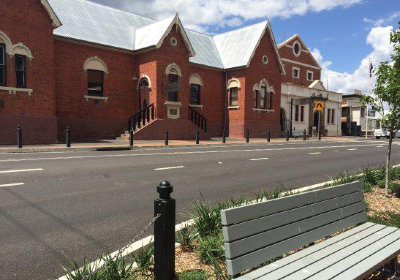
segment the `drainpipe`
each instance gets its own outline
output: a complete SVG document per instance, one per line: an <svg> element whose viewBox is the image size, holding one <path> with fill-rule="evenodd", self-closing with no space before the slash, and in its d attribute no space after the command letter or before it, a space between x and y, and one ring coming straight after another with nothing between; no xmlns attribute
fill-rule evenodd
<svg viewBox="0 0 400 280"><path fill-rule="evenodd" d="M227 129L226 131L227 125L227 114L228 108L227 108L228 106L227 101L228 103L227 95L228 97L227 88L227 72L228 71L224 70L225 76L225 86L224 90L225 96L224 115L224 125L223 129L226 133Z"/></svg>

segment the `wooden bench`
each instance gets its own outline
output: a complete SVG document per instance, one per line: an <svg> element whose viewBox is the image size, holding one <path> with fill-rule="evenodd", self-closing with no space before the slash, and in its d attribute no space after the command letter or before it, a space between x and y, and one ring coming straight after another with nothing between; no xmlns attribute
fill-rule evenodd
<svg viewBox="0 0 400 280"><path fill-rule="evenodd" d="M239 280L256 279L292 279L296 280L305 279L315 280L334 279L340 280L355 279L362 279L389 262L393 261L400 252L400 229L367 222L366 206L362 189L362 183L357 182L348 184L307 192L251 205L243 206L221 211L228 274ZM353 228L264 266L259 266L274 259L297 249L350 227ZM242 273L258 266L258 268L245 274Z"/></svg>

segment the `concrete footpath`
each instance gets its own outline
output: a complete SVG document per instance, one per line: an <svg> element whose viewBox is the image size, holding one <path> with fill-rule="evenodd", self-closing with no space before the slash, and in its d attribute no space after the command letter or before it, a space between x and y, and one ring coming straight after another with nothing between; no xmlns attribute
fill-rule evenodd
<svg viewBox="0 0 400 280"><path fill-rule="evenodd" d="M67 152L98 151L132 150L144 148L156 148L179 147L204 146L241 145L247 144L245 139L230 138L226 138L226 143L222 143L222 138L212 138L214 139L201 141L198 146L194 140L169 140L168 146L165 146L164 140L139 140L135 141L133 146L129 146L129 141L117 140L104 140L95 142L79 143L72 143L70 148L67 148L65 143L32 145L24 145L23 148L19 148L15 145L0 145L0 153L24 153L47 152ZM321 140L325 141L327 140L334 141L349 141L349 137L325 137ZM266 143L268 141L263 138L254 138L249 141L254 144ZM276 139L271 139L271 143L285 143L287 139L281 138ZM300 142L305 141L301 138L290 138L289 142ZM313 142L318 141L317 137L306 140ZM350 138L356 141L362 138Z"/></svg>

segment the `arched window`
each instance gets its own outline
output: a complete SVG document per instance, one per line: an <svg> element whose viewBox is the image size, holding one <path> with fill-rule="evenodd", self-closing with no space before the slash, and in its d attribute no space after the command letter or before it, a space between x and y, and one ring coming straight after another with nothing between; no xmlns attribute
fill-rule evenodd
<svg viewBox="0 0 400 280"><path fill-rule="evenodd" d="M238 106L238 92L240 87L240 83L239 80L232 78L228 84L229 96L229 102L230 106Z"/></svg>
<svg viewBox="0 0 400 280"><path fill-rule="evenodd" d="M273 104L274 96L275 92L273 87L271 86L269 89L269 99L268 108L269 110L273 110Z"/></svg>
<svg viewBox="0 0 400 280"><path fill-rule="evenodd" d="M146 77L142 77L139 81L139 98L140 106L139 104L140 109L145 108L149 105L150 93L149 94L150 84L150 80Z"/></svg>
<svg viewBox="0 0 400 280"><path fill-rule="evenodd" d="M2 42L0 38L0 84L1 86L5 86L7 85L6 76L6 46L3 41Z"/></svg>
<svg viewBox="0 0 400 280"><path fill-rule="evenodd" d="M169 85L168 96L168 101L177 102L178 102L178 93L180 88L179 79L182 76L180 68L174 63L171 64L166 67L166 73L168 80Z"/></svg>
<svg viewBox="0 0 400 280"><path fill-rule="evenodd" d="M198 74L195 74L190 77L189 81L191 89L190 100L190 104L199 105L201 104L201 98L200 100L201 94L201 90L203 86L203 82L201 78Z"/></svg>
<svg viewBox="0 0 400 280"><path fill-rule="evenodd" d="M260 96L260 107L261 109L265 109L268 107L266 107L268 103L268 83L264 78L260 83L260 89L261 93Z"/></svg>
<svg viewBox="0 0 400 280"><path fill-rule="evenodd" d="M260 90L260 86L257 84L253 86L254 102L253 108L254 106L254 108L258 108L259 106L259 100Z"/></svg>
<svg viewBox="0 0 400 280"><path fill-rule="evenodd" d="M108 74L108 70L105 63L100 59L96 56L90 58L85 61L83 69L87 72L88 91L87 91L89 96L96 96L100 97L104 96L104 73Z"/></svg>

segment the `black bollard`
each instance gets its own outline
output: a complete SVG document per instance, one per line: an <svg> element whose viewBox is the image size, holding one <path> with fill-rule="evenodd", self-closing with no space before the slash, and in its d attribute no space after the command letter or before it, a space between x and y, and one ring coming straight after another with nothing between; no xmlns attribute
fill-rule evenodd
<svg viewBox="0 0 400 280"><path fill-rule="evenodd" d="M267 142L271 142L271 132L269 128L267 131Z"/></svg>
<svg viewBox="0 0 400 280"><path fill-rule="evenodd" d="M71 147L71 134L70 127L67 127L66 132L66 147L69 148Z"/></svg>
<svg viewBox="0 0 400 280"><path fill-rule="evenodd" d="M250 139L250 133L248 128L246 131L246 143L249 143Z"/></svg>
<svg viewBox="0 0 400 280"><path fill-rule="evenodd" d="M165 146L168 146L169 144L169 140L168 138L169 134L168 136L168 131L169 130L165 129Z"/></svg>
<svg viewBox="0 0 400 280"><path fill-rule="evenodd" d="M321 140L321 131L319 129L318 134L318 140Z"/></svg>
<svg viewBox="0 0 400 280"><path fill-rule="evenodd" d="M199 129L196 129L196 145L199 145L200 141Z"/></svg>
<svg viewBox="0 0 400 280"><path fill-rule="evenodd" d="M160 215L155 222L154 227L154 280L170 280L175 279L175 231L176 209L176 204L174 199L170 196L173 191L173 187L166 181L161 182L157 188L157 192L159 193L159 198L154 201L154 216Z"/></svg>
<svg viewBox="0 0 400 280"><path fill-rule="evenodd" d="M130 146L132 147L134 144L134 134L132 129L130 129L129 134Z"/></svg>
<svg viewBox="0 0 400 280"><path fill-rule="evenodd" d="M290 133L289 130L287 130L286 135L286 141L290 141L289 140Z"/></svg>
<svg viewBox="0 0 400 280"><path fill-rule="evenodd" d="M23 148L22 132L22 129L20 125L19 125L17 129L17 142L18 148Z"/></svg>
<svg viewBox="0 0 400 280"><path fill-rule="evenodd" d="M226 131L224 128L222 138L222 143L226 143Z"/></svg>
<svg viewBox="0 0 400 280"><path fill-rule="evenodd" d="M303 134L303 140L305 141L307 137L306 129L304 129Z"/></svg>

